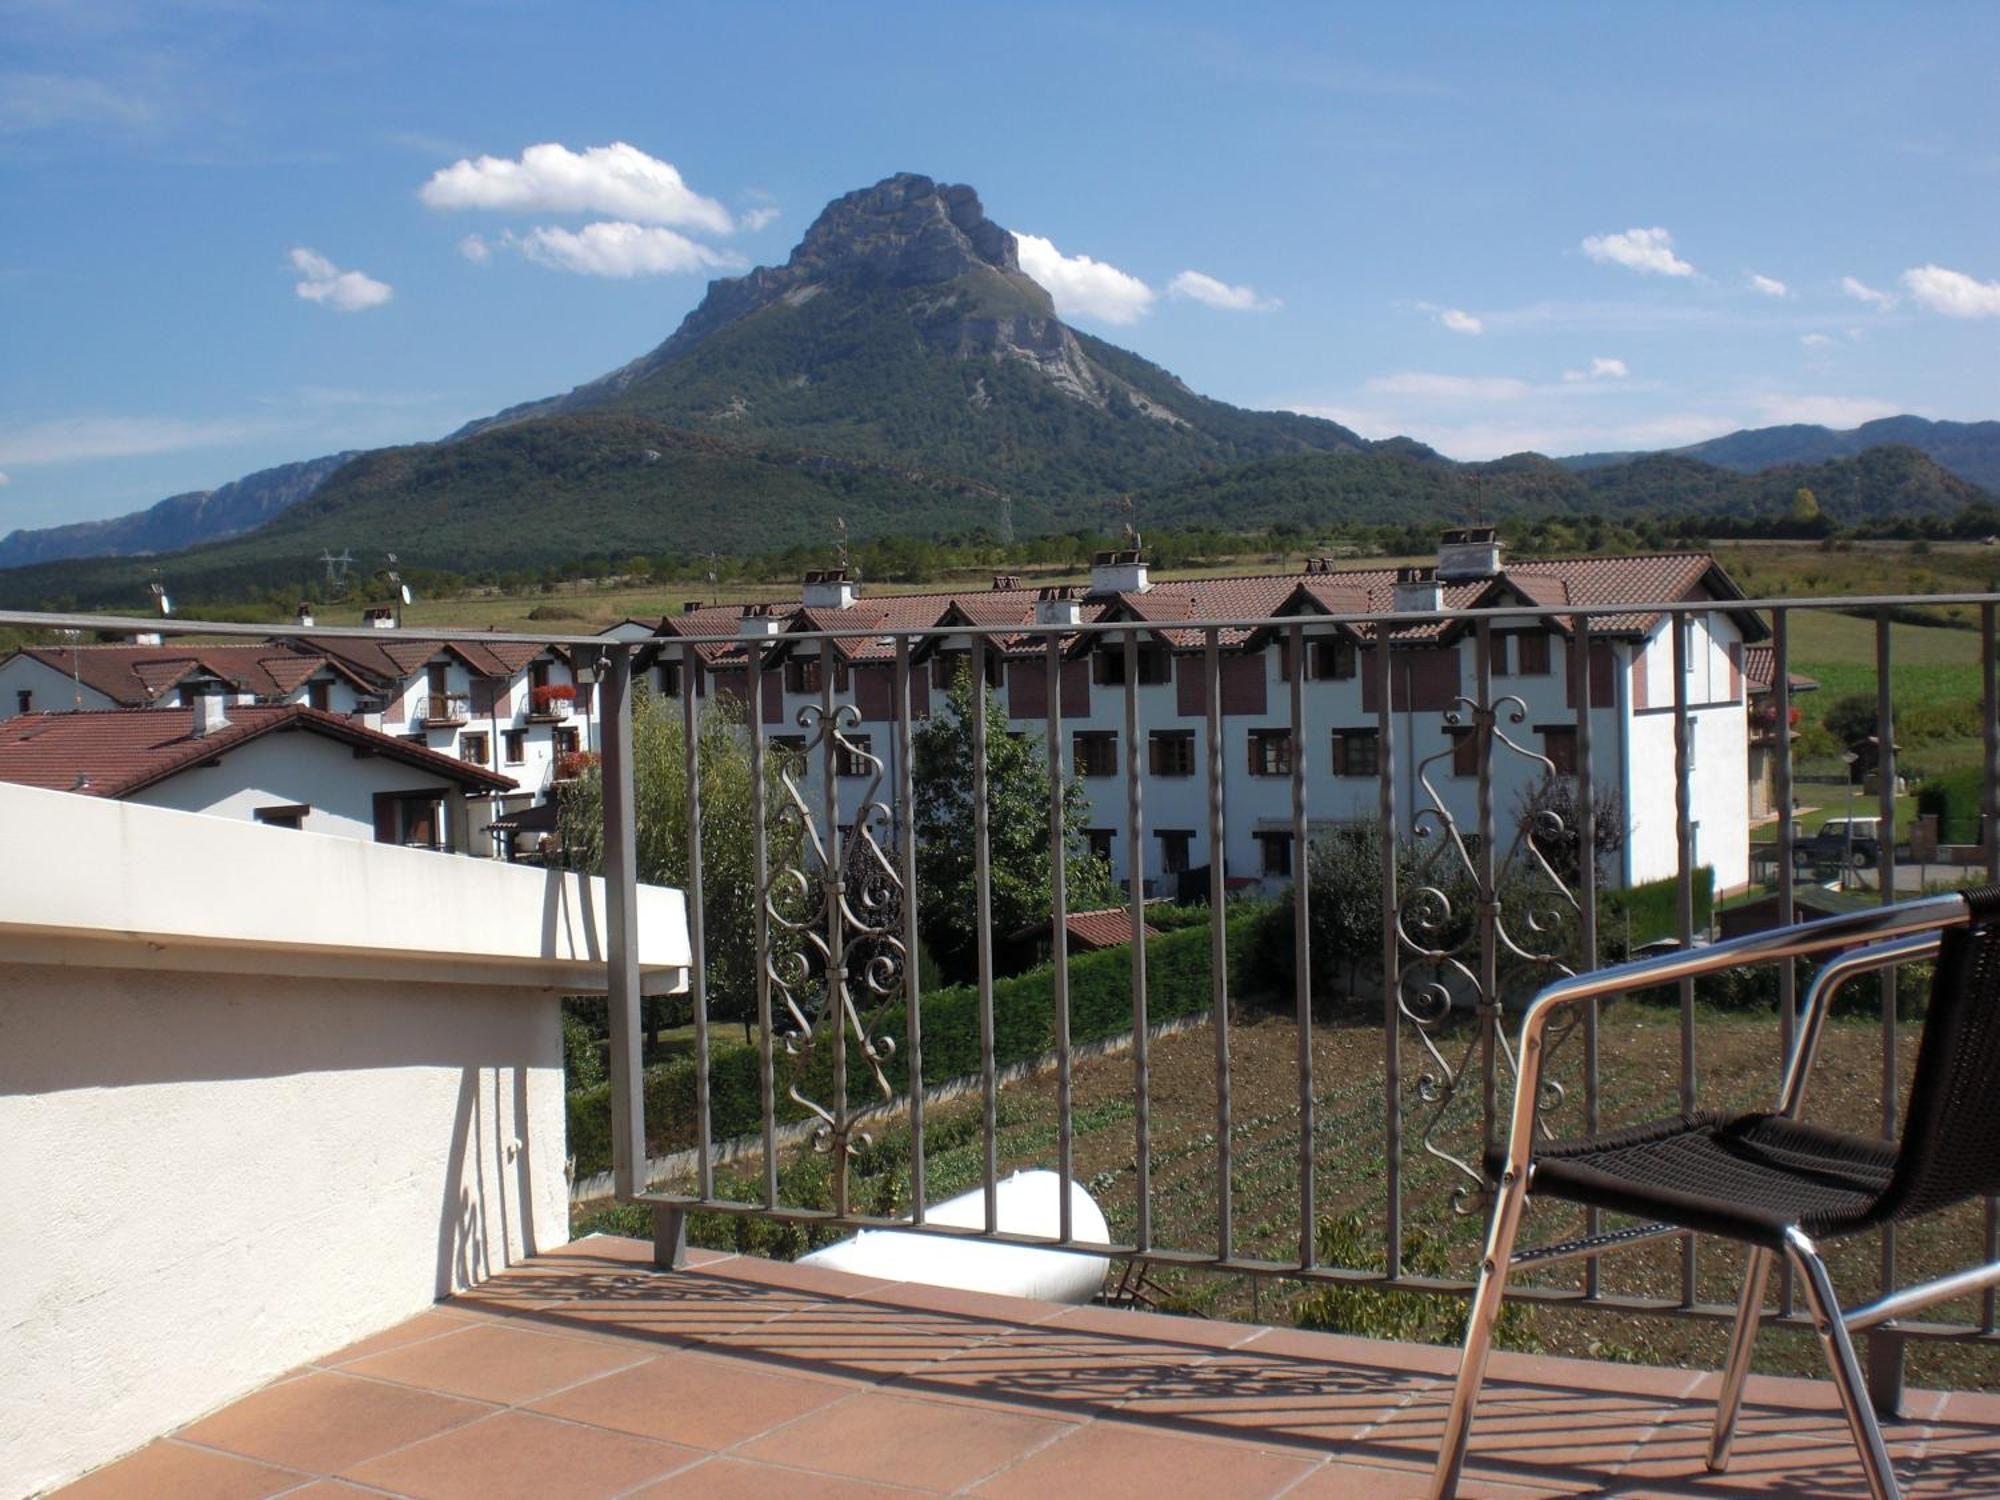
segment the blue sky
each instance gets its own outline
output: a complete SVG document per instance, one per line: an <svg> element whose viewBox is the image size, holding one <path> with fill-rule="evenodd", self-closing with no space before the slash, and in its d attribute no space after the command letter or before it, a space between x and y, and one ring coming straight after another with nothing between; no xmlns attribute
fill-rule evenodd
<svg viewBox="0 0 2000 1500"><path fill-rule="evenodd" d="M901 169L977 186L992 217L1019 233L1073 321L1160 362L1202 392L1243 404L1324 412L1377 437L1404 431L1459 457L1685 443L1741 426L1798 420L1844 425L1898 411L1961 419L2000 417L2000 8L1989 5L1037 5L594 5L0 0L0 530L112 514L292 458L442 435L463 420L591 378L655 345L728 267L781 260L826 199Z"/></svg>

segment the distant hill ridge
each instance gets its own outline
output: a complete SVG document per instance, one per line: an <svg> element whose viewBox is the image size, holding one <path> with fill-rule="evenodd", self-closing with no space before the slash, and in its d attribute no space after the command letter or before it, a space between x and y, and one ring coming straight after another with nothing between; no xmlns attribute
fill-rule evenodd
<svg viewBox="0 0 2000 1500"><path fill-rule="evenodd" d="M1857 455L1870 448L1892 444L1917 449L1954 474L1990 492L2000 493L2000 421L1957 422L1933 420L1900 414L1841 431L1818 425L1795 424L1743 430L1668 452L1746 473L1783 464L1807 464ZM1631 462L1643 453L1584 453L1559 460L1569 468L1586 469Z"/></svg>

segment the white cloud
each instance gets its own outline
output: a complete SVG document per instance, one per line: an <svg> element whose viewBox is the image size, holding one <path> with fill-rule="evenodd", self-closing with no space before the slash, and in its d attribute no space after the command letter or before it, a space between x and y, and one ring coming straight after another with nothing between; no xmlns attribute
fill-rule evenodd
<svg viewBox="0 0 2000 1500"><path fill-rule="evenodd" d="M1308 404L1282 404L1285 409L1338 421L1367 437L1378 439L1405 434L1459 460L1486 460L1524 451L1558 455L1590 451L1623 451L1678 447L1749 426L1744 417L1682 411L1618 422L1573 422L1559 418L1523 416L1516 420L1434 418L1422 415L1413 420L1405 413L1390 409Z"/></svg>
<svg viewBox="0 0 2000 1500"><path fill-rule="evenodd" d="M1050 293L1059 315L1091 317L1112 324L1131 324L1148 313L1157 296L1145 282L1115 267L1083 255L1064 256L1047 238L1016 232L1021 269Z"/></svg>
<svg viewBox="0 0 2000 1500"><path fill-rule="evenodd" d="M1756 273L1749 273L1748 280L1750 286L1756 291L1766 296L1777 298L1787 298L1791 296L1791 291L1787 284L1781 280Z"/></svg>
<svg viewBox="0 0 2000 1500"><path fill-rule="evenodd" d="M1577 382L1608 379L1619 380L1628 378L1630 373L1628 365L1622 359L1606 357L1594 357L1587 369L1567 370L1562 374L1565 382Z"/></svg>
<svg viewBox="0 0 2000 1500"><path fill-rule="evenodd" d="M1426 302L1419 302L1415 305L1420 311L1433 316L1440 325L1452 332L1467 335L1477 335L1483 332L1484 326L1482 319L1464 310Z"/></svg>
<svg viewBox="0 0 2000 1500"><path fill-rule="evenodd" d="M1824 348L1829 347L1836 343L1835 339L1829 335L1821 333L1809 333L1801 336L1800 340L1801 344L1808 348Z"/></svg>
<svg viewBox="0 0 2000 1500"><path fill-rule="evenodd" d="M1884 310L1892 309L1896 304L1896 298L1891 294L1873 288L1849 274L1843 277L1840 284L1843 291L1850 297Z"/></svg>
<svg viewBox="0 0 2000 1500"><path fill-rule="evenodd" d="M420 189L421 201L434 208L529 212L610 214L624 220L729 233L736 226L724 206L691 190L675 167L620 141L577 152L556 143L536 144L525 149L518 160L484 156L461 160L436 172Z"/></svg>
<svg viewBox="0 0 2000 1500"><path fill-rule="evenodd" d="M128 416L80 416L58 418L0 431L0 460L12 465L27 466L153 455L232 444L259 432L259 424L245 421L194 421L170 417Z"/></svg>
<svg viewBox="0 0 2000 1500"><path fill-rule="evenodd" d="M780 209L772 204L751 208L740 216L740 227L746 232L754 233L763 229L780 217Z"/></svg>
<svg viewBox="0 0 2000 1500"><path fill-rule="evenodd" d="M482 236L475 232L462 237L457 248L462 256L475 264L485 264L490 261L492 252L490 246Z"/></svg>
<svg viewBox="0 0 2000 1500"><path fill-rule="evenodd" d="M508 232L501 241L537 264L574 273L616 278L685 273L711 268L736 268L742 264L740 257L716 250L664 227L600 220L576 230L540 225L519 235Z"/></svg>
<svg viewBox="0 0 2000 1500"><path fill-rule="evenodd" d="M1787 395L1771 394L1755 398L1754 405L1764 425L1802 424L1821 425L1836 429L1853 427L1878 418L1897 414L1902 408L1892 403L1873 398L1832 395Z"/></svg>
<svg viewBox="0 0 2000 1500"><path fill-rule="evenodd" d="M15 73L0 76L0 131L28 132L75 125L135 129L151 124L156 114L151 105L128 88L116 88L96 78L78 75Z"/></svg>
<svg viewBox="0 0 2000 1500"><path fill-rule="evenodd" d="M355 270L344 271L316 251L306 247L296 247L289 252L291 264L301 277L294 288L300 298L343 312L355 312L384 304L392 298L393 290L389 285Z"/></svg>
<svg viewBox="0 0 2000 1500"><path fill-rule="evenodd" d="M1588 236L1581 243L1581 248L1590 259L1603 263L1617 264L1642 273L1682 277L1694 275L1695 267L1674 255L1671 234L1663 227L1629 229L1621 233Z"/></svg>
<svg viewBox="0 0 2000 1500"><path fill-rule="evenodd" d="M1969 275L1932 264L1904 271L1901 280L1913 299L1930 310L1954 318L1971 319L2000 316L2000 282L1982 282Z"/></svg>
<svg viewBox="0 0 2000 1500"><path fill-rule="evenodd" d="M1508 401L1522 399L1532 394L1534 389L1529 382L1511 377L1471 377L1425 372L1402 372L1368 379L1364 388L1372 394L1398 396L1431 401Z"/></svg>
<svg viewBox="0 0 2000 1500"><path fill-rule="evenodd" d="M1168 284L1170 296L1196 301L1215 308L1237 311L1270 311L1282 305L1278 300L1263 298L1247 285L1232 285L1201 272L1189 269L1177 274Z"/></svg>
<svg viewBox="0 0 2000 1500"><path fill-rule="evenodd" d="M11 477L3 471L0 471L0 489L11 483Z"/></svg>

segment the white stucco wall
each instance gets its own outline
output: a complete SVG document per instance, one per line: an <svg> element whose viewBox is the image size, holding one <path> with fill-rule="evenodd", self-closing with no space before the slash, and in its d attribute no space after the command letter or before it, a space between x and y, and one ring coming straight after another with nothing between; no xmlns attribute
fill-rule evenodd
<svg viewBox="0 0 2000 1500"><path fill-rule="evenodd" d="M24 847L64 850L64 858L10 861L0 869L0 1169L9 1204L1 1219L0 1495L30 1494L107 1461L313 1357L415 1314L434 1299L567 1238L559 995L602 989L603 893L596 881L22 788L0 786L0 816ZM688 958L684 909L677 892L640 891L641 964L649 989L675 988Z"/></svg>
<svg viewBox="0 0 2000 1500"><path fill-rule="evenodd" d="M377 793L433 790L450 804L463 800L458 785L433 772L379 756L356 757L352 746L309 732L295 731L270 734L228 751L216 764L194 767L134 794L129 800L146 805L254 822L257 808L281 805L310 805L301 831L372 841L374 837L374 798ZM460 852L481 856L491 855L491 840L481 838Z"/></svg>
<svg viewBox="0 0 2000 1500"><path fill-rule="evenodd" d="M37 658L16 654L0 662L0 720L15 717L20 711L18 694L25 689L33 694L31 711L42 712L115 708L120 706L108 696L87 685L81 685L69 674L57 671Z"/></svg>

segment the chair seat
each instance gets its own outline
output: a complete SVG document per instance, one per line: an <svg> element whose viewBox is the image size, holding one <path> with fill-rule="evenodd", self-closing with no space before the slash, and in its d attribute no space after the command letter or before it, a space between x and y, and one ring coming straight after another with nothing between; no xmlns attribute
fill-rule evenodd
<svg viewBox="0 0 2000 1500"><path fill-rule="evenodd" d="M1867 1228L1897 1164L1896 1143L1826 1130L1774 1115L1705 1113L1661 1119L1591 1137L1538 1145L1533 1158L1532 1192L1782 1250L1785 1230L1795 1224L1814 1237L1833 1237Z"/></svg>

